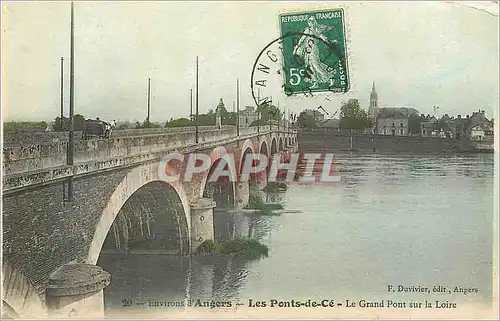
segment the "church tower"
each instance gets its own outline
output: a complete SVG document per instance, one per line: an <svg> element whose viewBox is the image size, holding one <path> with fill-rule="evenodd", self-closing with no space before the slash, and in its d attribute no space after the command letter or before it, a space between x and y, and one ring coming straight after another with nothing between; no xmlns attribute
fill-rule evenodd
<svg viewBox="0 0 500 321"><path fill-rule="evenodd" d="M375 116L376 107L377 109L378 107L378 96L376 92L375 85L374 81L373 80L372 90L370 96L370 104L368 112L371 117L374 118Z"/></svg>

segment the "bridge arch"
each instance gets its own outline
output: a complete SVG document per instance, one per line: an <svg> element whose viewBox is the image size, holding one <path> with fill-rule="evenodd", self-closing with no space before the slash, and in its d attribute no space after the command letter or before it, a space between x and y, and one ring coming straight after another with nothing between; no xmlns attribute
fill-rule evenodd
<svg viewBox="0 0 500 321"><path fill-rule="evenodd" d="M226 206L234 206L235 194L235 179L230 179L233 178L237 178L236 164L239 162L234 155L228 153L226 147L220 146L213 149L210 155L211 165L209 169L203 177L200 187L199 196L204 197L213 198L216 202L218 208L221 203L222 197L227 194L228 196ZM220 163L225 163L224 169L226 167L230 174L231 178L220 176L215 182L210 180ZM215 185L220 187L219 193L216 192Z"/></svg>
<svg viewBox="0 0 500 321"><path fill-rule="evenodd" d="M4 259L2 266L2 279L3 289L2 312L2 319L15 318L27 319L42 318L46 317L47 311L44 301L40 296L32 284L19 269L15 267Z"/></svg>
<svg viewBox="0 0 500 321"><path fill-rule="evenodd" d="M269 169L269 165L267 163L266 169L265 169L258 173L251 173L249 179L249 184L252 189L257 190L262 190L267 184L267 173ZM266 139L262 139L260 142L259 147L259 154L264 155L265 155L268 163L269 163L270 153L269 149L269 145Z"/></svg>
<svg viewBox="0 0 500 321"><path fill-rule="evenodd" d="M269 145L266 139L263 139L260 143L259 148L259 152L262 154L266 154L264 155L269 156L270 151L269 150Z"/></svg>
<svg viewBox="0 0 500 321"><path fill-rule="evenodd" d="M277 141L276 137L272 137L271 144L271 148L270 152L271 152L269 156L271 156L275 154L278 150Z"/></svg>
<svg viewBox="0 0 500 321"><path fill-rule="evenodd" d="M172 197L172 201L176 201L182 209L181 217L176 219L178 225L179 233L182 239L178 240L181 245L185 242L185 250L189 251L189 246L191 230L190 221L190 209L188 197L181 182L180 181L170 182L166 182L160 179L158 173L158 164L151 163L136 167L130 171L115 189L101 215L96 227L88 253L87 258L87 263L96 264L99 258L101 251L114 223L121 224L128 224L121 219L116 220L119 214L124 216L131 209L143 209L150 204L162 205L157 198L166 201L166 197ZM142 230L144 222L143 219L149 218L141 216L138 219ZM148 222L143 229L149 229ZM116 232L115 228L112 232Z"/></svg>
<svg viewBox="0 0 500 321"><path fill-rule="evenodd" d="M254 147L252 142L250 139L246 139L243 144L241 148L240 159L238 163L237 171L240 175L245 162L245 158L247 154L251 153L252 155L255 154Z"/></svg>

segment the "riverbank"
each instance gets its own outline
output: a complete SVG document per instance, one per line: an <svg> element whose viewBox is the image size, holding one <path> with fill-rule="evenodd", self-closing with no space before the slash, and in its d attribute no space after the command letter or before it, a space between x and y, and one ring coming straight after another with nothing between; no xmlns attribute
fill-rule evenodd
<svg viewBox="0 0 500 321"><path fill-rule="evenodd" d="M415 137L397 136L375 135L356 135L340 134L332 132L308 131L303 131L298 133L299 150L302 152L333 152L346 151L378 153L392 153L397 152L430 154L449 153L468 153L493 152L493 148L486 149L470 140L447 139L431 137Z"/></svg>

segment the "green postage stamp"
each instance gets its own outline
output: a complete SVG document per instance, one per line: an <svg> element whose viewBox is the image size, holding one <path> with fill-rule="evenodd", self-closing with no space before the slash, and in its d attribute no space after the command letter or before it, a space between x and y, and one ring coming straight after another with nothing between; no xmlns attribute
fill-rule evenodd
<svg viewBox="0 0 500 321"><path fill-rule="evenodd" d="M344 13L343 8L329 10L317 11L308 11L296 13L286 13L279 16L281 29L283 61L285 94L290 95L303 93L324 92L347 92L350 87L347 60Z"/></svg>

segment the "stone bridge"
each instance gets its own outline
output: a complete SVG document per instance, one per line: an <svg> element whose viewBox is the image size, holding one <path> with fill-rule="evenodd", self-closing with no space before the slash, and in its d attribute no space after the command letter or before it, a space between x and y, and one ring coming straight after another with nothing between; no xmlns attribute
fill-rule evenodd
<svg viewBox="0 0 500 321"><path fill-rule="evenodd" d="M7 316L24 318L53 317L80 317L85 310L87 316L103 317L103 288L109 284L110 276L97 265L100 254L104 251L117 252L151 251L180 255L191 255L204 240L214 240L213 213L216 207L245 207L248 203L250 189L263 189L267 184L266 171L250 177L248 182L232 182L226 178L212 182L208 179L221 162L225 162L222 167L232 175L239 174L246 155L253 153L272 155L296 146L297 136L293 130L264 127L242 128L238 137L235 126L201 127L197 144L193 128L133 130L118 131L109 139L81 140L76 133L73 165L66 165L67 145L67 133L47 133L5 138L3 153L3 308ZM202 173L194 174L191 181L167 182L160 173L166 169L161 159L172 153L186 154L195 152L209 154L212 161L211 167ZM74 198L69 202L65 197L68 179L73 181ZM188 161L168 165L167 170L182 170ZM226 154L234 155L234 162L226 161Z"/></svg>

